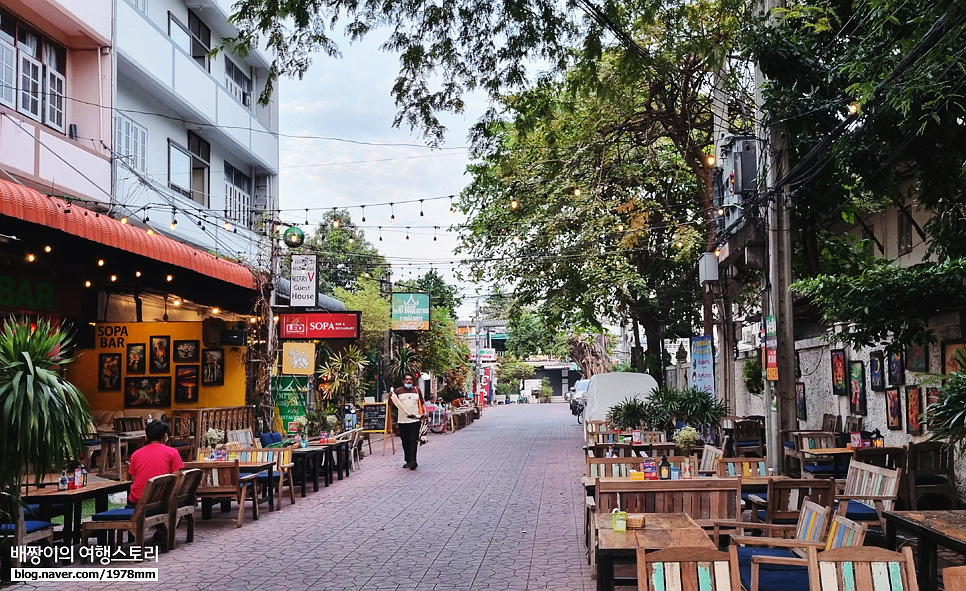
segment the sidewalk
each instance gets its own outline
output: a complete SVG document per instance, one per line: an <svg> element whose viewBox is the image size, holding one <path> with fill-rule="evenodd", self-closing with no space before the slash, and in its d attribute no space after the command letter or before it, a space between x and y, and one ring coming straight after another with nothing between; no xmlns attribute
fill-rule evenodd
<svg viewBox="0 0 966 591"><path fill-rule="evenodd" d="M593 589L583 545L582 430L565 404L531 404L488 407L480 420L454 434L430 435L429 443L419 449L417 471L402 469L403 457L397 437L395 456L374 437L373 452L349 478L298 499L293 507L284 497L281 512L262 511L258 522L250 521L250 507L243 528L235 529L231 515L215 512L212 521L198 521L193 544L184 544L184 525L178 531L178 548L145 567L159 568L158 584L121 583L126 590L166 588L212 591L246 589L311 589L315 591L437 591L550 589L574 590ZM111 583L71 583L24 584L24 588L102 589Z"/></svg>

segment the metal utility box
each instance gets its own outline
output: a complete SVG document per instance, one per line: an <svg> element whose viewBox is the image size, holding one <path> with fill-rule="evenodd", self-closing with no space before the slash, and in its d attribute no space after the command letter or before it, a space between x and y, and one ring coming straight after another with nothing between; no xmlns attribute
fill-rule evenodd
<svg viewBox="0 0 966 591"><path fill-rule="evenodd" d="M718 224L718 232L726 232L733 233L745 224L744 202L758 191L757 159L757 142L753 136L729 136L723 139L719 149L720 157L718 161L719 165L715 170L713 180L713 187Z"/></svg>

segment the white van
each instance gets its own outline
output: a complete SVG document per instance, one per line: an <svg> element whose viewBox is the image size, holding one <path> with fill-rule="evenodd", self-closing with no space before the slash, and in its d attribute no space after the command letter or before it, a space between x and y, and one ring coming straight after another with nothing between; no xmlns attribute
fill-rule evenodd
<svg viewBox="0 0 966 591"><path fill-rule="evenodd" d="M611 408L628 398L646 400L654 389L658 388L658 384L652 376L642 373L621 372L598 374L593 376L588 380L584 416L584 421L599 420L606 420L607 414Z"/></svg>

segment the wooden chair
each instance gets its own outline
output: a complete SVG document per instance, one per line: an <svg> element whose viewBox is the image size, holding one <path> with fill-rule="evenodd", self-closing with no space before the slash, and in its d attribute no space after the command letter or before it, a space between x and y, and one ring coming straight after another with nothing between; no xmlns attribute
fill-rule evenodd
<svg viewBox="0 0 966 591"><path fill-rule="evenodd" d="M845 419L845 423L844 428L846 433L858 432L862 432L863 421L863 417L847 416Z"/></svg>
<svg viewBox="0 0 966 591"><path fill-rule="evenodd" d="M207 461L199 462L189 462L185 464L185 469L200 469L202 473L201 482L197 489L196 495L202 504L202 519L210 519L212 506L215 501L222 501L222 511L226 512L231 499L237 502L238 508L238 514L236 522L236 528L242 527L245 502L250 499L252 505L252 520L258 520L258 503L255 485L257 474L240 474L238 460L220 462Z"/></svg>
<svg viewBox="0 0 966 591"><path fill-rule="evenodd" d="M826 449L836 447L836 438L833 432L801 432L796 435L796 447L801 457L801 477L806 478L830 478L834 476L835 470L833 461L828 458L819 458L807 455L803 452L813 449Z"/></svg>
<svg viewBox="0 0 966 591"><path fill-rule="evenodd" d="M144 419L141 417L116 417L114 420L114 428L116 433L122 433L142 431L145 429Z"/></svg>
<svg viewBox="0 0 966 591"><path fill-rule="evenodd" d="M715 590L741 591L738 573L737 555L734 546L727 552L701 547L675 547L648 553L642 548L637 548L638 589L642 591Z"/></svg>
<svg viewBox="0 0 966 591"><path fill-rule="evenodd" d="M134 545L144 546L146 530L156 525L159 529L162 553L168 550L173 525L170 510L178 477L170 473L154 477L148 480L136 506L132 508L119 508L93 514L90 521L82 523L81 536L82 544L100 531L117 532L116 546L123 543L123 533L127 532L134 537ZM108 543L112 537L109 532Z"/></svg>
<svg viewBox="0 0 966 591"><path fill-rule="evenodd" d="M0 495L0 539L10 541L4 544L2 549L3 565L10 557L13 568L20 568L22 561L22 553L11 550L45 541L49 546L53 546L54 529L50 522L37 520L25 520L23 508L17 499L11 495L4 493Z"/></svg>
<svg viewBox="0 0 966 591"><path fill-rule="evenodd" d="M173 489L173 498L169 504L170 524L168 531L168 549L174 549L176 544L176 531L180 521L184 519L187 529L186 543L193 543L195 521L194 517L197 501L197 490L200 484L202 476L202 471L198 469L182 470Z"/></svg>
<svg viewBox="0 0 966 591"><path fill-rule="evenodd" d="M723 458L719 460L717 472L719 477L728 478L754 476L768 476L767 458L763 457L738 457L736 458Z"/></svg>
<svg viewBox="0 0 966 591"><path fill-rule="evenodd" d="M875 547L845 547L829 550L819 553L811 548L808 554L808 566L810 586L811 591L847 591L851 590L874 591L918 591L918 586L912 549L906 545L900 553Z"/></svg>
<svg viewBox="0 0 966 591"><path fill-rule="evenodd" d="M662 431L641 431L640 434L642 443L646 444L649 443L664 443L668 441L666 432Z"/></svg>
<svg viewBox="0 0 966 591"><path fill-rule="evenodd" d="M764 457L765 451L763 437L763 428L760 422L752 420L742 420L735 423L733 436L734 440L735 456L742 456L755 454L759 457Z"/></svg>
<svg viewBox="0 0 966 591"><path fill-rule="evenodd" d="M747 501L752 510L752 522L762 522L770 524L797 524L803 504L807 500L824 507L832 507L835 491L834 482L830 479L771 479L768 483L765 497L754 494L749 495Z"/></svg>
<svg viewBox="0 0 966 591"><path fill-rule="evenodd" d="M707 476L716 475L719 463L723 455L723 449L708 445L705 445L703 453L701 457L701 461L698 467L698 475Z"/></svg>
<svg viewBox="0 0 966 591"><path fill-rule="evenodd" d="M945 591L966 591L966 566L956 566L943 569L942 574L943 584Z"/></svg>
<svg viewBox="0 0 966 591"><path fill-rule="evenodd" d="M261 447L261 441L255 438L252 429L248 428L243 429L229 430L226 433L226 442L236 442L241 443L241 446L247 448L254 448Z"/></svg>
<svg viewBox="0 0 966 591"><path fill-rule="evenodd" d="M717 520L737 521L740 514L740 478L696 478L681 480L638 481L615 478L599 478L594 502L597 511L608 512L615 508L636 513L687 513L702 527L711 528Z"/></svg>
<svg viewBox="0 0 966 591"><path fill-rule="evenodd" d="M850 464L843 492L835 497L838 503L837 514L859 522L872 522L880 524L882 533L886 531L883 511L891 510L897 498L899 484L902 470L892 470L855 461Z"/></svg>
<svg viewBox="0 0 966 591"><path fill-rule="evenodd" d="M585 422L585 444L589 445L593 443L592 434L603 431L607 431L611 429L607 422L602 420L590 420Z"/></svg>
<svg viewBox="0 0 966 591"><path fill-rule="evenodd" d="M938 441L929 441L920 443L909 443L907 457L907 473L905 477L908 490L908 502L910 510L935 509L957 509L958 505L951 447L946 443Z"/></svg>
<svg viewBox="0 0 966 591"><path fill-rule="evenodd" d="M590 439L590 444L594 445L599 444L607 444L621 442L623 435L621 431L607 430L603 430L597 431L588 434Z"/></svg>
<svg viewBox="0 0 966 591"><path fill-rule="evenodd" d="M823 416L822 426L821 430L827 432L841 432L841 419L837 415L826 413Z"/></svg>
<svg viewBox="0 0 966 591"><path fill-rule="evenodd" d="M242 462L275 462L276 466L272 473L262 472L257 474L256 483L262 486L272 486L274 490L275 506L269 506L270 511L280 510L283 487L287 484L289 488L289 493L291 504L295 504L294 481L292 470L294 463L292 456L292 446L276 448L244 448L238 442L236 447L228 448L228 460L238 460ZM225 446L233 445L230 443Z"/></svg>

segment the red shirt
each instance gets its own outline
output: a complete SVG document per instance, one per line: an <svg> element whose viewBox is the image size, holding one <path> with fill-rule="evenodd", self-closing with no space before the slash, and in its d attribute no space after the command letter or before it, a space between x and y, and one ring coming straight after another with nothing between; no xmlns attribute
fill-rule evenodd
<svg viewBox="0 0 966 591"><path fill-rule="evenodd" d="M128 497L129 502L133 504L137 503L149 479L159 475L172 474L185 467L178 451L159 442L151 442L133 453L130 460L129 473L133 481Z"/></svg>

